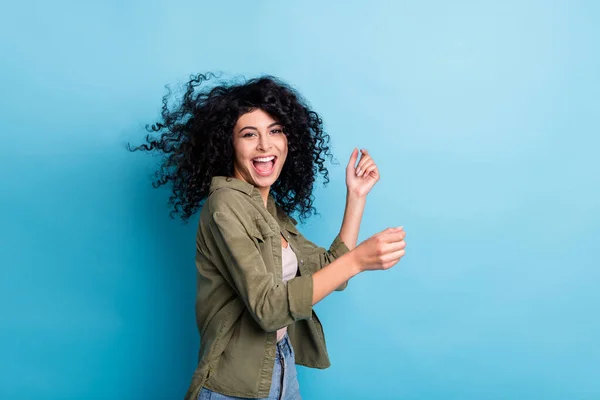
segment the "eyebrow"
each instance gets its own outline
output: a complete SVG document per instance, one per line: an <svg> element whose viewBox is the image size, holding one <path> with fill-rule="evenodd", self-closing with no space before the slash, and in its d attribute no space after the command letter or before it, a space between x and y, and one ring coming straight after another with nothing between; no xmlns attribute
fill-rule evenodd
<svg viewBox="0 0 600 400"><path fill-rule="evenodd" d="M256 127L252 126L245 126L239 130L239 134L240 133L246 129L248 129L259 130ZM281 125L281 123L277 122L275 122L271 124L267 127L267 129L277 125Z"/></svg>

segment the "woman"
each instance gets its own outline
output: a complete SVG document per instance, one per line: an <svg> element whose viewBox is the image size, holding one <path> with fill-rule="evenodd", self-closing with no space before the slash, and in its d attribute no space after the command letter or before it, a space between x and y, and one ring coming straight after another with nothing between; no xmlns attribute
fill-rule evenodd
<svg viewBox="0 0 600 400"><path fill-rule="evenodd" d="M160 151L165 157L154 186L172 183L174 191L169 201L186 222L201 206L196 242L197 289L196 318L201 339L198 365L185 399L222 399L243 398L300 399L295 364L324 369L330 365L323 330L313 306L335 290L343 290L351 278L363 271L391 268L406 253L403 228L389 228L356 245L367 194L379 179L377 166L366 150L352 152L346 171L347 194L345 211L340 231L328 249L317 246L302 235L290 214L297 213L302 221L314 212L312 193L316 175L321 174L328 183L328 172L324 165L324 156L329 156L328 137L323 131L321 120L292 88L272 77L262 77L238 84L221 82L211 87L205 84L214 75L199 75L191 78L181 102L171 111L167 105L168 95L163 98L162 120L147 129L161 134L158 138L146 137L147 143L133 150Z"/></svg>

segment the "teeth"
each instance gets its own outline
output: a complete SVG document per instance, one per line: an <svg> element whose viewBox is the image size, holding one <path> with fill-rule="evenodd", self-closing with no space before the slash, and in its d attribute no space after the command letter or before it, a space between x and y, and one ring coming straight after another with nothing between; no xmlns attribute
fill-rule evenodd
<svg viewBox="0 0 600 400"><path fill-rule="evenodd" d="M262 162L267 162L271 161L276 157L272 156L269 156L271 157L257 158L253 159L253 161Z"/></svg>

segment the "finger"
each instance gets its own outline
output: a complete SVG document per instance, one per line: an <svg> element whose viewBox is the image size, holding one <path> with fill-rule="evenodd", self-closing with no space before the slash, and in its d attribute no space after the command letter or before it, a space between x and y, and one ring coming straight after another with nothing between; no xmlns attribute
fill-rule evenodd
<svg viewBox="0 0 600 400"><path fill-rule="evenodd" d="M397 227L389 227L382 231L377 234L382 234L387 233L404 231L404 226L399 226Z"/></svg>
<svg viewBox="0 0 600 400"><path fill-rule="evenodd" d="M374 236L386 235L386 234L394 232L398 232L403 231L404 227L402 226L398 226L400 227L389 227L382 231L375 234Z"/></svg>
<svg viewBox="0 0 600 400"><path fill-rule="evenodd" d="M370 156L369 155L365 155L363 154L360 159L358 164L356 168L357 176L360 176L361 172L364 171L365 168L364 168L367 163L371 160L372 160Z"/></svg>
<svg viewBox="0 0 600 400"><path fill-rule="evenodd" d="M406 236L406 233L402 230L396 230L398 231L393 231L387 232L383 235L382 239L384 243L394 243L398 242L403 241Z"/></svg>
<svg viewBox="0 0 600 400"><path fill-rule="evenodd" d="M361 160L369 158L371 158L370 154L364 149L360 149L360 158Z"/></svg>
<svg viewBox="0 0 600 400"><path fill-rule="evenodd" d="M362 176L365 177L371 176L371 175L376 178L380 175L379 174L377 167L374 162L372 164L365 168L365 170Z"/></svg>
<svg viewBox="0 0 600 400"><path fill-rule="evenodd" d="M404 249L397 251L388 255L382 256L381 260L382 264L391 266L397 263L405 254L406 253Z"/></svg>
<svg viewBox="0 0 600 400"><path fill-rule="evenodd" d="M355 165L357 164L358 154L358 150L355 148L352 152L346 168L347 175L348 173L356 172L356 168Z"/></svg>
<svg viewBox="0 0 600 400"><path fill-rule="evenodd" d="M358 156L358 149L356 148L354 148L351 154L348 165L348 168L353 168L356 164L356 163Z"/></svg>
<svg viewBox="0 0 600 400"><path fill-rule="evenodd" d="M373 160L369 158L363 164L362 160L357 170L357 176L364 176L366 170L375 164Z"/></svg>
<svg viewBox="0 0 600 400"><path fill-rule="evenodd" d="M381 258L384 263L396 263L401 260L400 259L406 255L406 250L402 249L394 252L392 254L388 254L382 257Z"/></svg>
<svg viewBox="0 0 600 400"><path fill-rule="evenodd" d="M406 242L403 240L399 241L388 244L384 247L384 252L387 253L393 253L406 248Z"/></svg>

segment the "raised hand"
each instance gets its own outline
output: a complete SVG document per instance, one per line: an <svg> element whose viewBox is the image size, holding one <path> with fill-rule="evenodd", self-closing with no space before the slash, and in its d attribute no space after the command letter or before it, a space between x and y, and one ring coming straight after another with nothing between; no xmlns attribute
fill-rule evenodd
<svg viewBox="0 0 600 400"><path fill-rule="evenodd" d="M348 192L358 196L366 196L377 182L380 178L379 172L376 164L366 149L360 149L361 157L357 165L358 153L358 149L355 148L352 153L346 170L346 181Z"/></svg>

